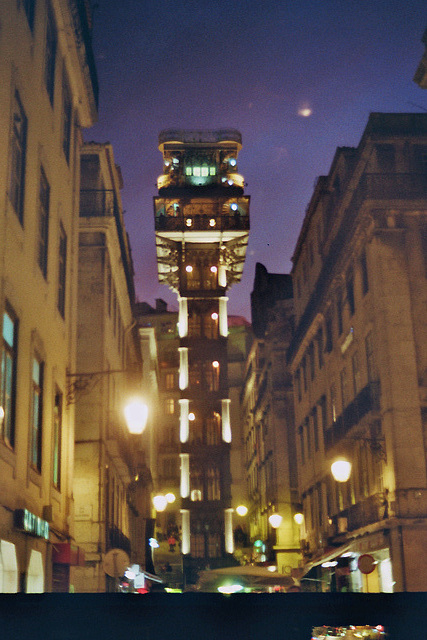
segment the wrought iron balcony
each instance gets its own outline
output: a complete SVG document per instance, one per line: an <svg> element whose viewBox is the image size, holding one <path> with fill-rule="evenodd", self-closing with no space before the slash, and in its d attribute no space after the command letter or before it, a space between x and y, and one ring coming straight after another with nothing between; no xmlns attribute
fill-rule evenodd
<svg viewBox="0 0 427 640"><path fill-rule="evenodd" d="M332 525L335 536L346 531L352 531L380 521L384 518L385 511L384 496L382 493L376 493L363 500L350 506L336 515L332 516Z"/></svg>
<svg viewBox="0 0 427 640"><path fill-rule="evenodd" d="M370 412L379 411L380 407L380 383L379 382L372 382L365 386L354 399L344 410L330 428L325 430L324 437L324 441L325 449L328 449L345 437L349 430L361 420L364 416Z"/></svg>
<svg viewBox="0 0 427 640"><path fill-rule="evenodd" d="M154 198L155 226L156 230L173 231L226 231L249 230L249 196L235 198L225 199L219 202L207 202L203 203L197 202L184 203L179 199Z"/></svg>

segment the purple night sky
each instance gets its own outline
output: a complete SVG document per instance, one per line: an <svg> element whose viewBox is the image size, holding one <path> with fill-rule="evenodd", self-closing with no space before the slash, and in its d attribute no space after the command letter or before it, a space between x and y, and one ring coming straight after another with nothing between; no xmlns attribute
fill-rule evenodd
<svg viewBox="0 0 427 640"><path fill-rule="evenodd" d="M317 175L327 174L337 146L357 146L370 112L398 112L427 111L427 95L412 80L423 52L421 38L427 25L426 0L303 0L299 2L274 0L182 0L99 0L94 12L94 49L100 84L99 123L85 133L85 139L113 143L116 163L121 166L125 185L122 194L126 225L132 245L137 297L152 304L160 296L176 309L176 296L157 281L152 197L156 194L155 182L162 169L162 157L157 148L158 133L165 128L209 129L237 128L243 135L243 147L239 157L239 171L248 183L245 193L251 196L251 230L243 281L230 290L229 313L250 317L250 301L256 261L263 263L269 272L290 272L292 254Z"/></svg>

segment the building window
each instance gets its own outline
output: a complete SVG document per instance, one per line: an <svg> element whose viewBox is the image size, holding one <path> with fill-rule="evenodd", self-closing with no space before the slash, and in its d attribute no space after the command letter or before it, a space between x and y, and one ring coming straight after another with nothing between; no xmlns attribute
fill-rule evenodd
<svg viewBox="0 0 427 640"><path fill-rule="evenodd" d="M175 374L173 373L166 373L165 376L165 386L167 390L173 390L175 387Z"/></svg>
<svg viewBox="0 0 427 640"><path fill-rule="evenodd" d="M347 376L346 367L344 367L341 372L340 375L341 389L341 393L342 411L347 406L348 402L348 397Z"/></svg>
<svg viewBox="0 0 427 640"><path fill-rule="evenodd" d="M65 316L66 285L66 271L67 249L67 236L61 224L60 227L59 243L58 262L58 298L57 303L59 312L64 319Z"/></svg>
<svg viewBox="0 0 427 640"><path fill-rule="evenodd" d="M305 355L302 361L302 368L303 380L303 384L304 392L308 391L307 390L307 369L306 358Z"/></svg>
<svg viewBox="0 0 427 640"><path fill-rule="evenodd" d="M374 355L373 335L371 330L367 335L365 339L365 346L367 366L368 382L378 381L378 377Z"/></svg>
<svg viewBox="0 0 427 640"><path fill-rule="evenodd" d="M307 443L307 457L310 458L311 456L312 451L311 436L311 426L309 418L306 418L304 425L305 427Z"/></svg>
<svg viewBox="0 0 427 640"><path fill-rule="evenodd" d="M62 87L63 106L62 121L62 147L68 164L69 163L71 146L72 120L72 101L67 78L64 71Z"/></svg>
<svg viewBox="0 0 427 640"><path fill-rule="evenodd" d="M35 8L36 0L23 0L23 5L26 15L29 26L31 30L32 32L34 27Z"/></svg>
<svg viewBox="0 0 427 640"><path fill-rule="evenodd" d="M54 404L53 427L53 455L52 478L53 484L58 490L60 489L61 475L61 447L62 425L62 415L63 397L61 393L57 392L55 395Z"/></svg>
<svg viewBox="0 0 427 640"><path fill-rule="evenodd" d="M314 407L313 411L312 412L313 432L314 438L314 447L315 451L319 451L319 441L318 426L318 422L317 407Z"/></svg>
<svg viewBox="0 0 427 640"><path fill-rule="evenodd" d="M175 479L178 475L178 459L175 457L172 457L163 459L163 478L173 478Z"/></svg>
<svg viewBox="0 0 427 640"><path fill-rule="evenodd" d="M3 342L3 346L1 362L1 406L4 412L3 420L0 423L1 435L4 442L13 448L15 437L15 413L16 391L17 351L18 327L18 321L15 315L10 308L7 308L3 315L3 325L2 330Z"/></svg>
<svg viewBox="0 0 427 640"><path fill-rule="evenodd" d="M192 557L197 558L205 558L205 539L203 534L196 534L191 536L191 553Z"/></svg>
<svg viewBox="0 0 427 640"><path fill-rule="evenodd" d="M361 273L362 279L362 292L364 296L367 293L369 289L368 270L366 253L367 252L363 251L360 258Z"/></svg>
<svg viewBox="0 0 427 640"><path fill-rule="evenodd" d="M219 412L214 412L213 415L208 417L206 421L206 443L209 445L215 445L219 444L221 440L220 436L221 422L221 418Z"/></svg>
<svg viewBox="0 0 427 640"><path fill-rule="evenodd" d="M220 492L220 474L218 469L212 467L208 469L207 476L207 499L211 501L220 500L221 497Z"/></svg>
<svg viewBox="0 0 427 640"><path fill-rule="evenodd" d="M10 200L19 219L22 225L24 212L24 195L25 177L26 155L27 119L20 100L19 93L15 91L12 116L13 117L12 128L11 153L11 166L10 171L9 194Z"/></svg>
<svg viewBox="0 0 427 640"><path fill-rule="evenodd" d="M108 314L110 318L111 316L112 304L112 280L111 267L107 257L106 267L107 289Z"/></svg>
<svg viewBox="0 0 427 640"><path fill-rule="evenodd" d="M357 396L361 389L361 378L358 353L356 351L352 357L353 382L354 388L354 396Z"/></svg>
<svg viewBox="0 0 427 640"><path fill-rule="evenodd" d="M297 392L298 401L301 401L302 397L301 378L301 373L299 368L296 372L295 377L296 382Z"/></svg>
<svg viewBox="0 0 427 640"><path fill-rule="evenodd" d="M318 356L318 366L320 370L323 366L324 359L323 354L324 347L323 340L323 330L321 326L317 334Z"/></svg>
<svg viewBox="0 0 427 640"><path fill-rule="evenodd" d="M326 335L326 350L329 354L331 352L333 348L332 327L332 318L330 314L329 314L326 319L325 323Z"/></svg>
<svg viewBox="0 0 427 640"><path fill-rule="evenodd" d="M208 554L209 558L220 557L221 555L221 539L219 535L214 533L208 534Z"/></svg>
<svg viewBox="0 0 427 640"><path fill-rule="evenodd" d="M377 164L379 170L383 172L393 172L395 169L395 149L393 145L389 144L378 144L375 146L376 150Z"/></svg>
<svg viewBox="0 0 427 640"><path fill-rule="evenodd" d="M306 283L308 279L308 269L307 265L306 258L304 257L302 265L303 278L303 282Z"/></svg>
<svg viewBox="0 0 427 640"><path fill-rule="evenodd" d="M337 309L337 319L338 331L338 335L341 335L343 330L343 325L342 304L342 292L338 290L337 297L336 305Z"/></svg>
<svg viewBox="0 0 427 640"><path fill-rule="evenodd" d="M314 262L314 252L313 243L311 240L308 245L309 260L310 266L313 266Z"/></svg>
<svg viewBox="0 0 427 640"><path fill-rule="evenodd" d="M175 402L174 398L167 398L165 404L165 413L168 415L173 415L175 412Z"/></svg>
<svg viewBox="0 0 427 640"><path fill-rule="evenodd" d="M31 424L31 456L30 461L32 466L40 472L41 470L41 456L42 434L42 421L43 399L43 362L34 356L32 364L32 401Z"/></svg>
<svg viewBox="0 0 427 640"><path fill-rule="evenodd" d="M334 382L331 386L330 391L331 407L332 421L335 423L337 419L337 401L336 386Z"/></svg>
<svg viewBox="0 0 427 640"><path fill-rule="evenodd" d="M312 342L309 346L308 350L308 354L310 370L310 378L313 382L315 375L315 362L314 345Z"/></svg>
<svg viewBox="0 0 427 640"><path fill-rule="evenodd" d="M354 314L355 309L354 286L354 280L353 275L351 272L347 277L346 283L347 295L347 299L349 306L351 316L352 315Z"/></svg>
<svg viewBox="0 0 427 640"><path fill-rule="evenodd" d="M325 431L327 427L327 411L326 396L323 395L320 400L319 402L321 417L322 425L322 429Z"/></svg>
<svg viewBox="0 0 427 640"><path fill-rule="evenodd" d="M45 84L51 104L53 104L54 97L55 75L55 66L57 42L56 31L53 14L51 8L48 6L47 17L45 53L45 59L44 74Z"/></svg>
<svg viewBox="0 0 427 640"><path fill-rule="evenodd" d="M305 462L305 456L304 437L304 431L302 426L300 426L298 430L300 445L301 458L301 462L304 466Z"/></svg>
<svg viewBox="0 0 427 640"><path fill-rule="evenodd" d="M40 173L39 198L39 216L38 239L38 263L45 279L47 275L48 253L48 240L49 218L50 187L42 167Z"/></svg>

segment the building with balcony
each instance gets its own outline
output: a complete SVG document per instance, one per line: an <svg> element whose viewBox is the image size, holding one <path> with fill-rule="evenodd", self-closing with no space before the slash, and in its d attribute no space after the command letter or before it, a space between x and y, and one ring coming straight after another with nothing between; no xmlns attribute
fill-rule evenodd
<svg viewBox="0 0 427 640"><path fill-rule="evenodd" d="M134 395L142 392L141 346L133 312L134 297L132 260L124 223L120 192L122 185L120 169L115 165L111 144L85 143L81 156L80 219L79 230L77 360L75 369L70 372L67 403L75 406L76 418L74 467L75 539L85 552L85 564L73 569L72 583L77 592L100 592L116 590L115 575L107 574L104 565L105 556L112 548L126 552L131 563L145 565L144 521L150 514L142 512L147 508L140 496L148 477L148 464L144 457L142 436L130 435L125 422L124 407Z"/></svg>
<svg viewBox="0 0 427 640"><path fill-rule="evenodd" d="M230 457L233 429L230 419L230 403L227 367L227 291L232 284L239 281L243 270L249 227L249 197L244 195L243 180L237 169L237 160L241 145L241 134L234 130L210 131L180 131L166 130L159 135L159 148L163 155L163 172L158 181L158 195L154 199L157 256L159 280L178 294L179 373L177 383L179 391L179 419L176 423L180 449L180 491L181 549L188 572L200 566L219 565L231 561L234 549Z"/></svg>
<svg viewBox="0 0 427 640"><path fill-rule="evenodd" d="M426 405L427 337L425 319L427 295L427 114L372 114L357 148L338 147L328 175L319 178L307 210L293 257L293 276L296 327L287 355L293 373L299 489L305 516L303 539L305 586L324 590L379 591L419 591L427 588L423 547L427 533ZM331 463L339 456L352 462L352 471L348 482L336 482L331 475ZM372 556L371 572L365 574L358 569L361 556Z"/></svg>
<svg viewBox="0 0 427 640"><path fill-rule="evenodd" d="M0 175L1 218L0 303L2 319L0 394L1 417L0 432L0 592L69 590L68 576L70 563L84 560L75 543L73 524L73 486L74 407L66 404L67 372L75 370L78 233L78 217L81 129L93 125L97 116L97 80L91 44L91 18L85 0L24 1L5 0L0 3Z"/></svg>
<svg viewBox="0 0 427 640"><path fill-rule="evenodd" d="M260 541L256 558L263 559L277 565L279 573L289 573L300 565L300 530L293 517L300 509L298 495L295 443L292 380L286 361L286 352L291 339L293 327L293 300L291 276L286 274L270 274L262 264L257 263L253 290L251 296L253 343L247 359L245 380L241 395L243 439L245 447L245 465L248 499L247 532L252 543ZM277 523L271 524L270 518L275 515L280 517Z"/></svg>

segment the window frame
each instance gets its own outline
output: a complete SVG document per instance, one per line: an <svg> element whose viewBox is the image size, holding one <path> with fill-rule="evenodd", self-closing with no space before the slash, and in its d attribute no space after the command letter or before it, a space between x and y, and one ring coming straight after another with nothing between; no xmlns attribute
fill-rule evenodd
<svg viewBox="0 0 427 640"><path fill-rule="evenodd" d="M27 139L28 122L25 111L23 107L19 92L15 88L12 110L12 115L10 151L9 193L9 199L22 226L24 215L25 185L26 161ZM16 124L19 120L23 124L18 128Z"/></svg>
<svg viewBox="0 0 427 640"><path fill-rule="evenodd" d="M52 8L49 3L47 6L46 19L45 49L44 56L44 81L50 102L52 106L54 102L55 82L56 59L57 47L57 34L55 21Z"/></svg>
<svg viewBox="0 0 427 640"><path fill-rule="evenodd" d="M37 250L37 260L40 268L45 279L47 278L48 264L48 250L49 228L50 200L50 185L47 179L43 166L40 166L38 209L38 227Z"/></svg>
<svg viewBox="0 0 427 640"><path fill-rule="evenodd" d="M15 443L16 416L17 370L19 320L10 305L6 303L3 313L2 328L2 343L0 387L0 401L4 411L4 416L0 426L1 436L3 442L13 450ZM9 318L13 326L13 340L11 345L6 338L4 324L6 314ZM4 375L8 360L10 363L10 376ZM7 390L5 387L8 380ZM9 398L8 402L5 398Z"/></svg>
<svg viewBox="0 0 427 640"><path fill-rule="evenodd" d="M57 303L57 307L62 318L65 318L66 300L66 291L67 269L67 235L61 222L60 224L59 233L58 260L58 284Z"/></svg>
<svg viewBox="0 0 427 640"><path fill-rule="evenodd" d="M70 164L72 136L72 120L73 116L72 99L67 75L65 69L63 70L62 87L62 146L67 163Z"/></svg>
<svg viewBox="0 0 427 640"><path fill-rule="evenodd" d="M62 432L63 422L63 395L61 391L57 390L55 394L54 400L52 428L53 433L52 444L52 485L60 492L61 486L61 461Z"/></svg>
<svg viewBox="0 0 427 640"><path fill-rule="evenodd" d="M41 473L42 457L43 408L44 400L43 385L44 387L44 361L35 352L32 357L31 376L31 412L30 435L31 439L30 446L30 465L39 473ZM35 362L38 366L38 379L36 380L34 374ZM37 405L37 412L35 409Z"/></svg>

